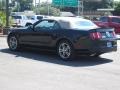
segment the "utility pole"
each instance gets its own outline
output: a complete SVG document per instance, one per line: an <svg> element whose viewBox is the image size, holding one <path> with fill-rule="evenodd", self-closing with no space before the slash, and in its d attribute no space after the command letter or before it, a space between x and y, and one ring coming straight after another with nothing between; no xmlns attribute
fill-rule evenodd
<svg viewBox="0 0 120 90"><path fill-rule="evenodd" d="M40 0L39 1L39 9L41 7ZM39 10L39 15L41 13Z"/></svg>
<svg viewBox="0 0 120 90"><path fill-rule="evenodd" d="M40 5L40 0L39 1L39 7Z"/></svg>
<svg viewBox="0 0 120 90"><path fill-rule="evenodd" d="M9 27L9 0L6 0L6 27Z"/></svg>
<svg viewBox="0 0 120 90"><path fill-rule="evenodd" d="M80 16L80 1L78 0L78 16Z"/></svg>
<svg viewBox="0 0 120 90"><path fill-rule="evenodd" d="M84 1L82 0L81 3L82 8L81 15L82 16L83 16L84 8Z"/></svg>
<svg viewBox="0 0 120 90"><path fill-rule="evenodd" d="M37 13L37 7L36 2L37 4L36 0L35 1L35 13Z"/></svg>
<svg viewBox="0 0 120 90"><path fill-rule="evenodd" d="M50 4L48 2L48 17L50 14Z"/></svg>
<svg viewBox="0 0 120 90"><path fill-rule="evenodd" d="M82 1L78 0L78 16L81 16L79 15L83 16L84 12L83 14L84 10L84 0L80 0Z"/></svg>
<svg viewBox="0 0 120 90"><path fill-rule="evenodd" d="M48 1L49 0L47 0L46 4L47 2L47 6L48 10L47 9L48 13L48 17L50 14L50 5Z"/></svg>

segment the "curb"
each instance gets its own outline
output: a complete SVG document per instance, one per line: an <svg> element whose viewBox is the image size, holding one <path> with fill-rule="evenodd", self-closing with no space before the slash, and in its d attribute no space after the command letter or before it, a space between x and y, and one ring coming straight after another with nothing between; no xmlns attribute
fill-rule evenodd
<svg viewBox="0 0 120 90"><path fill-rule="evenodd" d="M0 34L0 37L7 37L7 35Z"/></svg>

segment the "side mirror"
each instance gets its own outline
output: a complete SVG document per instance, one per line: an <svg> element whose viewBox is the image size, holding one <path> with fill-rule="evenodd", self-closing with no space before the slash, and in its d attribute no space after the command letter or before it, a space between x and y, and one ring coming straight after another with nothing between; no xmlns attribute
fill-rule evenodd
<svg viewBox="0 0 120 90"><path fill-rule="evenodd" d="M33 25L31 25L27 27L30 29L34 29Z"/></svg>
<svg viewBox="0 0 120 90"><path fill-rule="evenodd" d="M32 23L28 23L24 26L28 26L33 25Z"/></svg>

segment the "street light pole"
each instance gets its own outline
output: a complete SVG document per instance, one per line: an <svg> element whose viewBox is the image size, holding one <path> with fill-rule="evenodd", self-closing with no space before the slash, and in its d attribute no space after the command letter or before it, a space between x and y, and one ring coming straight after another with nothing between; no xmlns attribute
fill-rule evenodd
<svg viewBox="0 0 120 90"><path fill-rule="evenodd" d="M48 1L48 0L47 1L47 2L48 7L47 5L48 9L47 12L48 10L48 17L50 14L50 5Z"/></svg>
<svg viewBox="0 0 120 90"><path fill-rule="evenodd" d="M83 17L84 8L84 4L83 6L84 1L82 0L81 3L82 8L82 12L81 14Z"/></svg>
<svg viewBox="0 0 120 90"><path fill-rule="evenodd" d="M80 1L78 0L78 16L80 16Z"/></svg>
<svg viewBox="0 0 120 90"><path fill-rule="evenodd" d="M36 0L35 1L35 13L37 13L37 9Z"/></svg>
<svg viewBox="0 0 120 90"><path fill-rule="evenodd" d="M9 0L6 0L6 27L9 27Z"/></svg>
<svg viewBox="0 0 120 90"><path fill-rule="evenodd" d="M39 9L41 7L40 0L39 1ZM41 13L39 10L39 15Z"/></svg>

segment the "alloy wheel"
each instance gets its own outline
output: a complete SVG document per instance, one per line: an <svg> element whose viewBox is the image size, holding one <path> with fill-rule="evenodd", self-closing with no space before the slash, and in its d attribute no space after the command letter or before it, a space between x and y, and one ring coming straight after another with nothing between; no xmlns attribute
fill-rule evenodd
<svg viewBox="0 0 120 90"><path fill-rule="evenodd" d="M64 42L64 43L59 44L58 52L60 57L64 59L66 59L70 58L71 54L71 46L69 44Z"/></svg>
<svg viewBox="0 0 120 90"><path fill-rule="evenodd" d="M18 46L18 42L16 37L15 36L11 36L9 39L9 46L11 50L16 50Z"/></svg>

